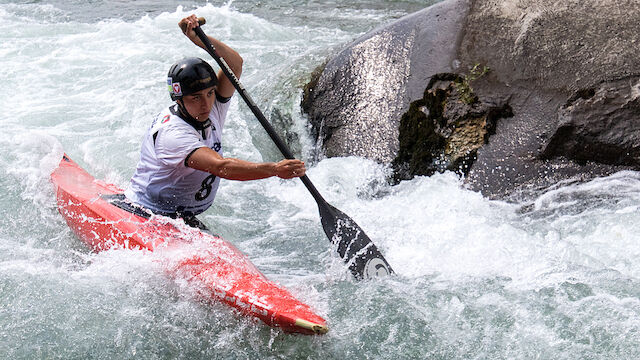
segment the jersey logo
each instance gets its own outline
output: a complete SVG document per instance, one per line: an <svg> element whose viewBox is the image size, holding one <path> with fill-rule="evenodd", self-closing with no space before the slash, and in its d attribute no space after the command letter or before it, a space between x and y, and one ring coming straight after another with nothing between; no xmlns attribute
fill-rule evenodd
<svg viewBox="0 0 640 360"><path fill-rule="evenodd" d="M167 115L162 119L161 124L163 124L169 121L170 119L170 115Z"/></svg>

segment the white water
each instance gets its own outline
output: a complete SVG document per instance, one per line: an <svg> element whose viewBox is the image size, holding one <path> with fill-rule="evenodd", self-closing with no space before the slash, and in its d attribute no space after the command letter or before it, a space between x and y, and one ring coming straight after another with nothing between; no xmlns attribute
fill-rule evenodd
<svg viewBox="0 0 640 360"><path fill-rule="evenodd" d="M324 337L291 336L239 316L222 305L197 302L188 285L168 279L151 253L117 250L93 254L71 232L57 212L48 176L64 151L95 176L125 187L136 163L141 137L153 115L169 103L164 80L169 65L186 54L207 57L178 32L176 21L195 10L166 5L144 16L145 2L122 13L115 4L97 3L97 21L85 7L76 13L60 4L0 4L0 77L3 87L0 145L0 358L348 358L520 359L637 358L640 353L640 243L640 173L625 172L586 183L565 183L541 193L530 203L510 204L486 199L468 190L452 173L419 178L391 187L386 184L387 169L360 158L333 158L311 164L309 176L327 200L353 218L384 253L398 275L369 282L354 282L331 248L320 226L316 204L300 182L274 179L244 183L223 181L215 204L202 218L212 229L238 246L269 278L279 281L328 320L331 331ZM242 2L201 6L194 11L209 20L205 30L227 41L245 57L244 85L266 114L281 113L279 120L298 140L291 144L308 161L313 149L299 105L301 89L311 72L330 53L363 32L416 8L411 4L352 2L339 4L275 2L261 7ZM278 159L278 152L239 98L235 98L224 136L227 155L255 161Z"/></svg>

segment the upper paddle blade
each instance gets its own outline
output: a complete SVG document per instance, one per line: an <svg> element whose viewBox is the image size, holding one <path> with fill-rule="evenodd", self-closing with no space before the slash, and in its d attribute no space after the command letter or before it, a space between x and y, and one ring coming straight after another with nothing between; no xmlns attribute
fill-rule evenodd
<svg viewBox="0 0 640 360"><path fill-rule="evenodd" d="M337 250L340 256L345 262L356 279L361 280L391 274L393 271L388 263L373 243L362 229L348 216L336 208L325 202L325 203L319 206L321 221L324 230L327 236L333 244L337 245Z"/></svg>

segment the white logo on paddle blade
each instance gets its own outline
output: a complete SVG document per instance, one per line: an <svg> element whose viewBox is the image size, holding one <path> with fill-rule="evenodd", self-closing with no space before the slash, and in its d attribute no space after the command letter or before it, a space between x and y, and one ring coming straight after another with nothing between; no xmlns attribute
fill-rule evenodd
<svg viewBox="0 0 640 360"><path fill-rule="evenodd" d="M386 264L382 259L378 258L369 259L364 268L364 278L371 278L381 276L389 275L389 271Z"/></svg>

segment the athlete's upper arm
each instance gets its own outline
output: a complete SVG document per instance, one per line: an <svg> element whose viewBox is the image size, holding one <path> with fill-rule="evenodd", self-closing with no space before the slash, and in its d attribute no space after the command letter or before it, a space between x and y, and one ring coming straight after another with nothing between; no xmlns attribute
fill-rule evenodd
<svg viewBox="0 0 640 360"><path fill-rule="evenodd" d="M232 82L228 79L224 74L221 69L217 74L219 81L219 82L217 86L217 91L220 96L227 98L231 97L234 93L235 92L235 88Z"/></svg>
<svg viewBox="0 0 640 360"><path fill-rule="evenodd" d="M215 151L205 146L197 149L188 155L185 161L186 166L198 170L209 172L211 173L217 171L221 166L224 159L222 156Z"/></svg>
<svg viewBox="0 0 640 360"><path fill-rule="evenodd" d="M182 131L169 127L158 131L156 140L154 145L157 158L166 165L171 166L179 166L193 150L205 146L200 140L195 133Z"/></svg>

